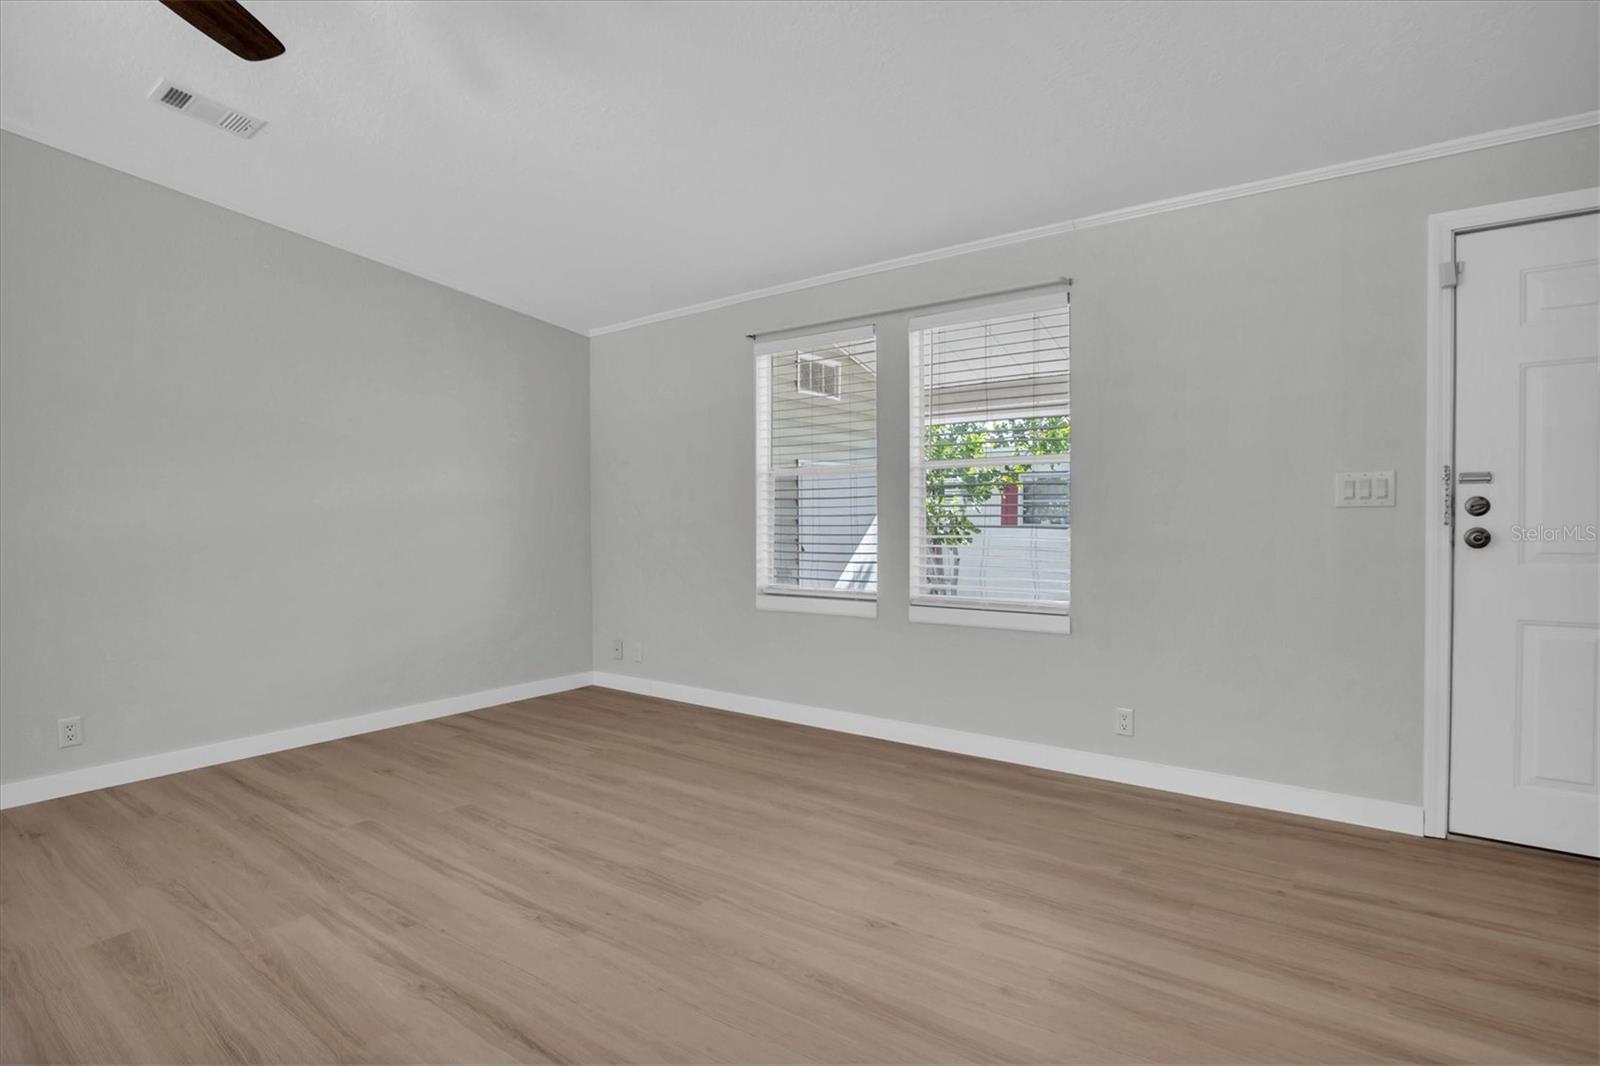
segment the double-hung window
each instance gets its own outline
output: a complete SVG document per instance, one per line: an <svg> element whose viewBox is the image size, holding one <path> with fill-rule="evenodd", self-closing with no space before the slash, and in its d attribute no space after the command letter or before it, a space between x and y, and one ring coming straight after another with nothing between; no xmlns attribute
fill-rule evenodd
<svg viewBox="0 0 1600 1066"><path fill-rule="evenodd" d="M913 620L1066 632L1070 602L1071 502L1070 307L1065 290L1041 297L917 316L910 321L911 469L910 576Z"/></svg>
<svg viewBox="0 0 1600 1066"><path fill-rule="evenodd" d="M877 363L875 334L871 326L759 343L755 347L757 392L757 603L761 608L872 616L877 610Z"/></svg>

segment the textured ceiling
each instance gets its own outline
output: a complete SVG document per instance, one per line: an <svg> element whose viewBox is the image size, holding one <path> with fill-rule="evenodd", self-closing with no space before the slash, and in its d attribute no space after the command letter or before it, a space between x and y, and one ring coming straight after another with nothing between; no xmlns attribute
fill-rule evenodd
<svg viewBox="0 0 1600 1066"><path fill-rule="evenodd" d="M0 4L0 125L105 164L579 331L753 289L1125 206L1591 110L1597 106L1596 3L585 3L247 2L288 47L285 57L254 65L234 59L151 0L7 0ZM246 142L154 106L144 95L163 76L270 122L260 137Z"/></svg>

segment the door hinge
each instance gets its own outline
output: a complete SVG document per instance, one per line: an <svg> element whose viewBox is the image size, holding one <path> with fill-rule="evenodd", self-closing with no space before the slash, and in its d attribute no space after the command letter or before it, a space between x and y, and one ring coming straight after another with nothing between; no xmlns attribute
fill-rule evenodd
<svg viewBox="0 0 1600 1066"><path fill-rule="evenodd" d="M1453 260L1439 265L1439 284L1441 288L1454 288L1458 286L1462 277L1464 264L1459 260Z"/></svg>
<svg viewBox="0 0 1600 1066"><path fill-rule="evenodd" d="M1454 494L1451 465L1447 464L1443 466L1442 478L1443 492L1443 524L1447 527L1453 527L1453 500Z"/></svg>

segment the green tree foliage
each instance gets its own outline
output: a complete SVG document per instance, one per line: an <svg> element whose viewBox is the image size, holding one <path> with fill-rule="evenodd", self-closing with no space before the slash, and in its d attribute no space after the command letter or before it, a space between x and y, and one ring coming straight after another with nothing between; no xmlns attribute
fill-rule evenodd
<svg viewBox="0 0 1600 1066"><path fill-rule="evenodd" d="M925 524L929 554L927 582L930 593L954 595L959 578L960 547L970 543L980 528L968 515L982 506L1006 486L1019 484L1028 466L1007 464L996 466L951 467L928 470L925 485ZM1062 415L1012 419L931 424L926 428L923 457L929 462L1002 456L1064 458L1070 452L1070 421Z"/></svg>

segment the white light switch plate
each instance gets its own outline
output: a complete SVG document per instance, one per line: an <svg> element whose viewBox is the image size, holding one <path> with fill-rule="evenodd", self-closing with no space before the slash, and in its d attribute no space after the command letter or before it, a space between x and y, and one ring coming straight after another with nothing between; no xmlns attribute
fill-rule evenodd
<svg viewBox="0 0 1600 1066"><path fill-rule="evenodd" d="M1335 507L1391 507L1395 505L1395 470L1339 473L1335 475Z"/></svg>

